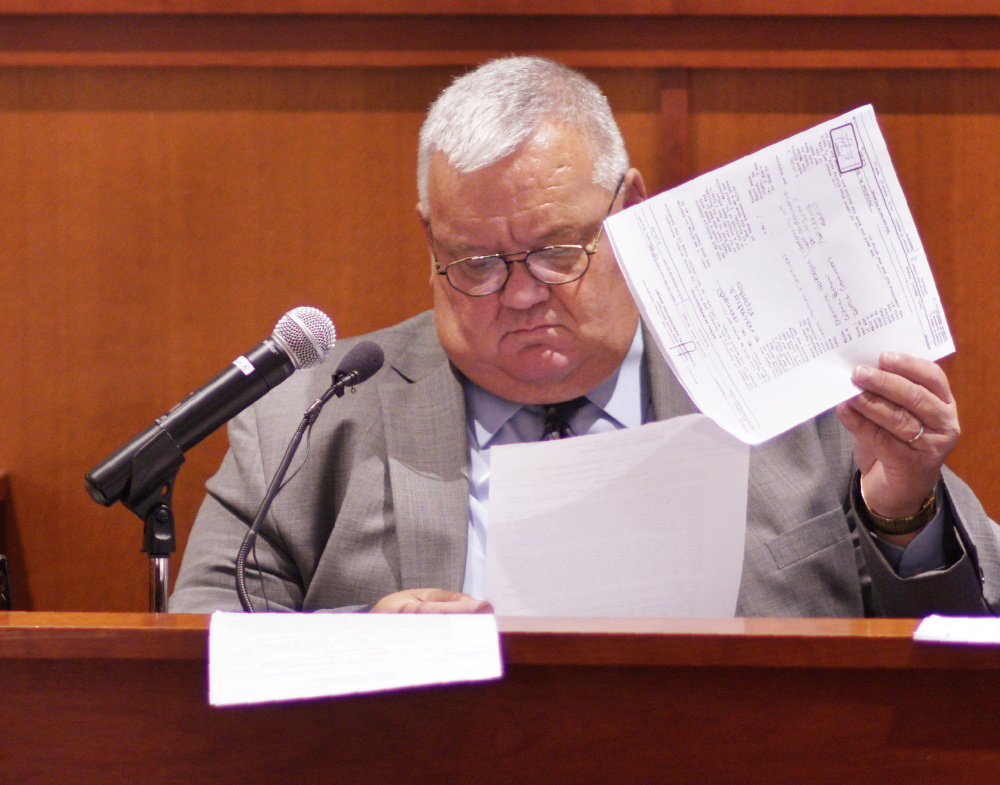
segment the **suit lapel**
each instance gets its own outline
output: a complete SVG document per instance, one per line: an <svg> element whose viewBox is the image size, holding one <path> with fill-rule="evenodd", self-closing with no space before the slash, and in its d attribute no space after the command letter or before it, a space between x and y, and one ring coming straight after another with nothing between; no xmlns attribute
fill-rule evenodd
<svg viewBox="0 0 1000 785"><path fill-rule="evenodd" d="M427 328L392 366L387 378L378 388L385 430L390 483L400 555L402 587L407 588L432 587L460 590L463 584L467 542L469 493L467 429L462 386L438 342L432 321ZM660 420L698 411L663 360L651 335L644 328L645 362L648 371L655 418Z"/></svg>
<svg viewBox="0 0 1000 785"><path fill-rule="evenodd" d="M379 392L385 430L390 486L395 518L403 588L433 587L461 590L464 575L469 503L467 427L461 385L437 340L434 325L429 328L392 367Z"/></svg>
<svg viewBox="0 0 1000 785"><path fill-rule="evenodd" d="M654 419L658 421L699 411L673 373L660 353L653 337L643 322L644 360L649 375L651 396L653 403Z"/></svg>

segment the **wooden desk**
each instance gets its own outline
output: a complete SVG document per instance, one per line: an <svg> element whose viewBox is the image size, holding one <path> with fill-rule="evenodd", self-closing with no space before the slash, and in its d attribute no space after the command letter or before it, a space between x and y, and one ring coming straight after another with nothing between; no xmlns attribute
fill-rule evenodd
<svg viewBox="0 0 1000 785"><path fill-rule="evenodd" d="M213 709L206 704L207 617L127 614L44 614L0 613L0 757L3 783L223 782L392 782L501 783L606 782L610 783L807 782L995 783L1000 775L1000 649L916 644L910 638L916 622L904 620L596 620L500 619L507 676L499 682L412 690L378 695L233 709Z"/></svg>

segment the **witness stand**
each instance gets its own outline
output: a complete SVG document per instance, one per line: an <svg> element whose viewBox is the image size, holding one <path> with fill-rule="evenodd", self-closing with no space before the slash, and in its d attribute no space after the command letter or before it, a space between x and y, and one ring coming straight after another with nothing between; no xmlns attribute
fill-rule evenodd
<svg viewBox="0 0 1000 785"><path fill-rule="evenodd" d="M914 620L811 620L499 619L506 674L500 681L221 710L207 705L207 616L183 615L0 613L0 781L43 783L366 783L741 782L812 782L996 783L1000 772L1000 648L914 643Z"/></svg>

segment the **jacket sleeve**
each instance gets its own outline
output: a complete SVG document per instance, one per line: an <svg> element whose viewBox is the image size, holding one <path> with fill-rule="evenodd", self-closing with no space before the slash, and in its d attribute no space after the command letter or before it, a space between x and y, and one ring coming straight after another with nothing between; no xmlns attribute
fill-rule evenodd
<svg viewBox="0 0 1000 785"><path fill-rule="evenodd" d="M851 494L851 510L871 576L874 611L877 616L919 618L935 613L949 615L995 615L1000 613L1000 528L989 518L968 486L945 467L943 471L943 503L948 505L952 526L945 531L945 549L951 556L948 567L923 573L907 578L900 578L886 560L858 513L861 503L854 482Z"/></svg>
<svg viewBox="0 0 1000 785"><path fill-rule="evenodd" d="M170 612L204 613L242 610L236 590L235 571L236 556L255 516L266 487L256 423L255 409L251 408L230 422L228 431L231 446L217 473L207 484L207 493L196 519L186 547L175 591L169 600ZM303 596L303 582L293 561L272 527L264 523L247 563L246 584L256 610L299 610Z"/></svg>

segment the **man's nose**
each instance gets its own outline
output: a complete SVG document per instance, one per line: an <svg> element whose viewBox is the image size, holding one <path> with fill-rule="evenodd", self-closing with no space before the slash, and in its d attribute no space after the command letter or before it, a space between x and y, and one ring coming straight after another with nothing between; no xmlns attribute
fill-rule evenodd
<svg viewBox="0 0 1000 785"><path fill-rule="evenodd" d="M549 299L549 286L539 281L532 276L523 262L516 262L511 265L508 279L500 294L500 302L503 306L514 309L525 310L540 302Z"/></svg>

